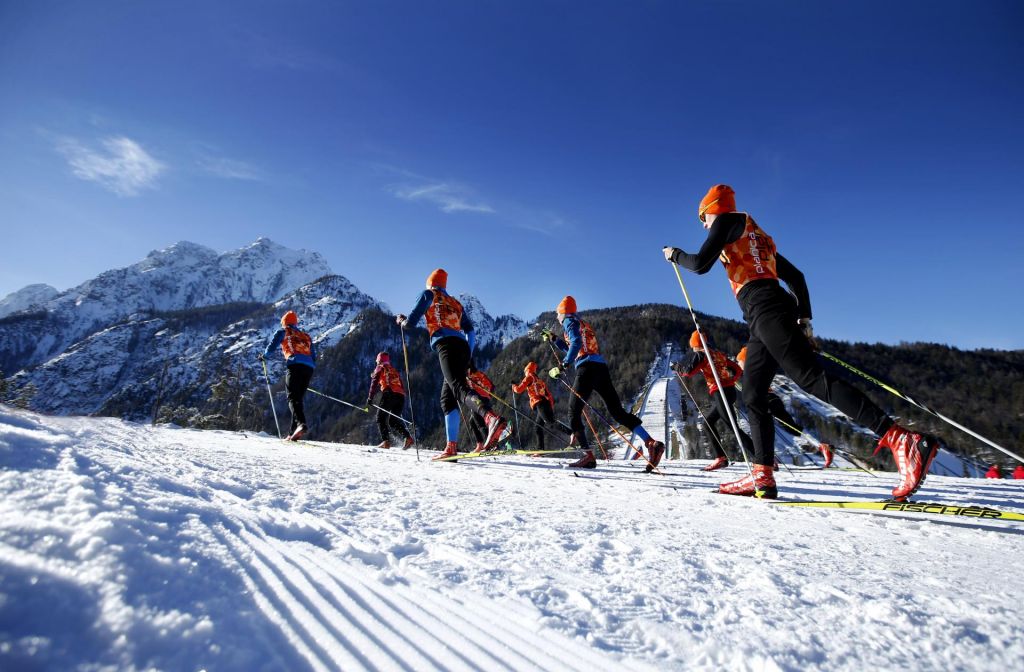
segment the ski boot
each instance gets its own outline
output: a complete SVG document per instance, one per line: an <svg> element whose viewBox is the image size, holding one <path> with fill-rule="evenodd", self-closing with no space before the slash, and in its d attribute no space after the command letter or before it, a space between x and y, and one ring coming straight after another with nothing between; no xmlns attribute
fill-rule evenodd
<svg viewBox="0 0 1024 672"><path fill-rule="evenodd" d="M304 435L307 430L306 425L301 424L296 427L293 433L286 437L286 440L291 441L297 441Z"/></svg>
<svg viewBox="0 0 1024 672"><path fill-rule="evenodd" d="M414 446L414 442L413 437L409 436L405 438L404 443L401 450L406 450Z"/></svg>
<svg viewBox="0 0 1024 672"><path fill-rule="evenodd" d="M834 456L832 449L830 445L826 443L822 443L819 445L819 449L824 458L824 463L823 468L828 468L832 465Z"/></svg>
<svg viewBox="0 0 1024 672"><path fill-rule="evenodd" d="M389 441L385 440L376 446L379 449L390 449L391 446Z"/></svg>
<svg viewBox="0 0 1024 672"><path fill-rule="evenodd" d="M484 452L484 447L482 442L477 442L475 447L474 450L475 453L480 453Z"/></svg>
<svg viewBox="0 0 1024 672"><path fill-rule="evenodd" d="M884 447L889 448L896 463L900 478L899 484L892 490L893 501L906 501L918 490L925 480L932 461L937 454L940 444L936 438L925 434L914 432L894 424L879 441L875 451L875 455Z"/></svg>
<svg viewBox="0 0 1024 672"><path fill-rule="evenodd" d="M435 461L454 456L458 454L456 442L447 442L445 451L439 455L432 458L432 461ZM449 460L452 462L457 462L457 460Z"/></svg>
<svg viewBox="0 0 1024 672"><path fill-rule="evenodd" d="M713 461L702 469L702 471L714 471L729 466L729 461L727 457L723 456L719 456Z"/></svg>
<svg viewBox="0 0 1024 672"><path fill-rule="evenodd" d="M651 473L657 467L665 452L665 446L663 442L657 441L652 438L650 438L644 442L649 454L648 464L645 467L645 473Z"/></svg>
<svg viewBox="0 0 1024 672"><path fill-rule="evenodd" d="M720 484L718 493L743 496L754 496L767 499L776 499L778 495L773 471L771 466L754 464L751 473L735 481Z"/></svg>
<svg viewBox="0 0 1024 672"><path fill-rule="evenodd" d="M597 467L597 462L592 450L585 450L580 459L575 462L569 464L567 468L580 469L592 469Z"/></svg>
<svg viewBox="0 0 1024 672"><path fill-rule="evenodd" d="M484 420L488 430L487 436L483 443L484 449L488 449L498 441L507 424L506 420L492 411L487 411Z"/></svg>

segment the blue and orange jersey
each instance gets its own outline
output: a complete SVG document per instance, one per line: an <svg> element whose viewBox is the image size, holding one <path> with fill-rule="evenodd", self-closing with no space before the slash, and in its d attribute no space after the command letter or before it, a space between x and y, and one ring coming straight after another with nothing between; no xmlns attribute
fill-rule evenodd
<svg viewBox="0 0 1024 672"><path fill-rule="evenodd" d="M586 362L606 363L600 353L596 335L592 327L574 314L567 314L563 321L564 341L554 340L555 345L566 353L561 365L567 369L571 364L577 367Z"/></svg>
<svg viewBox="0 0 1024 672"><path fill-rule="evenodd" d="M426 317L426 326L431 339L430 343L432 348L444 337L457 337L468 341L472 353L475 343L474 328L472 322L459 302L443 289L432 288L424 291L420 296L415 307L408 316L408 324L413 327L422 317Z"/></svg>
<svg viewBox="0 0 1024 672"><path fill-rule="evenodd" d="M376 366L371 376L370 388L368 394L368 398L372 397L378 391L391 391L391 392L404 395L404 388L398 369L389 363L383 363Z"/></svg>
<svg viewBox="0 0 1024 672"><path fill-rule="evenodd" d="M299 329L297 324L278 329L265 349L264 356L268 358L279 345L287 364L301 364L315 369L316 351L315 344L307 333Z"/></svg>

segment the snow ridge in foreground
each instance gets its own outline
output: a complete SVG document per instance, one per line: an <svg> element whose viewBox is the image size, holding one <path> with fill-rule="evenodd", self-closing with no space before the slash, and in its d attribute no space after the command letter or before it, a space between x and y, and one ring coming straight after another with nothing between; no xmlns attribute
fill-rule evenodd
<svg viewBox="0 0 1024 672"><path fill-rule="evenodd" d="M417 463L412 451L375 451L349 445L285 444L264 436L149 427L110 419L42 417L0 406L0 669L481 669L606 670L633 669L1006 669L1022 659L1022 595L1013 559L1024 551L1021 526L810 510L784 510L759 502L710 494L713 485L743 469L705 475L702 462L664 464L665 477L640 476L635 464L605 463L581 479L560 468L561 460L502 459L448 464ZM800 498L880 498L893 483L863 473L816 471L779 475L782 494ZM1020 509L1020 483L930 477L921 498Z"/></svg>

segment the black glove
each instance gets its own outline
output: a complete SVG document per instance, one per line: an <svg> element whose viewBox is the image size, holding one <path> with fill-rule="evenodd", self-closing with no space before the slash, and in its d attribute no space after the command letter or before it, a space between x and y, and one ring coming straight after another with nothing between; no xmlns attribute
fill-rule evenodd
<svg viewBox="0 0 1024 672"><path fill-rule="evenodd" d="M407 325L407 317L402 314L397 314L395 318L396 324L402 328L405 328Z"/></svg>
<svg viewBox="0 0 1024 672"><path fill-rule="evenodd" d="M820 348L814 336L813 330L811 322L811 318L800 318L798 321L798 325L802 332L809 342L814 351L818 351Z"/></svg>
<svg viewBox="0 0 1024 672"><path fill-rule="evenodd" d="M258 355L258 359L262 362L266 361L265 360L265 356L263 353L259 353Z"/></svg>

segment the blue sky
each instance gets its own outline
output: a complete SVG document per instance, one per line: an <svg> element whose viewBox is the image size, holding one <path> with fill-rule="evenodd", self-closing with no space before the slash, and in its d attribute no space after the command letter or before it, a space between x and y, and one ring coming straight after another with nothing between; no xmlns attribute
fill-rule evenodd
<svg viewBox="0 0 1024 672"><path fill-rule="evenodd" d="M63 290L182 239L228 251L265 235L289 247L315 249L361 289L406 311L431 268L446 267L452 291L475 293L491 311L534 316L571 292L583 308L682 300L677 282L659 249L668 243L694 252L704 239L695 208L708 186L722 181L736 188L739 209L749 211L807 277L819 335L868 342L932 341L967 347L1024 348L1024 221L1024 4L1017 2L288 2L0 2L0 217L6 254L0 273L0 295L40 281ZM706 276L685 278L699 310L740 318L723 272L718 267Z"/></svg>

